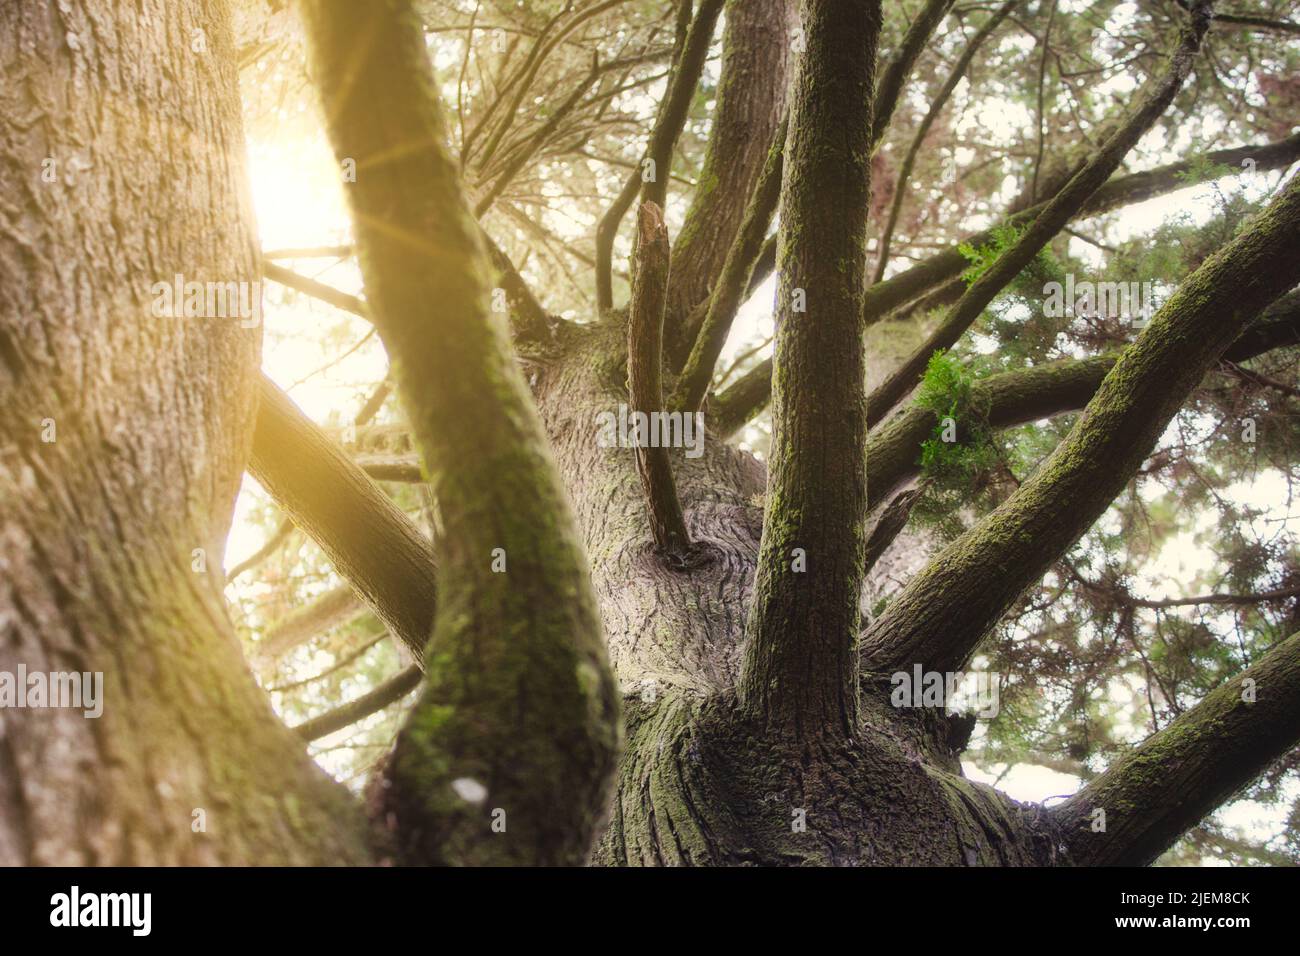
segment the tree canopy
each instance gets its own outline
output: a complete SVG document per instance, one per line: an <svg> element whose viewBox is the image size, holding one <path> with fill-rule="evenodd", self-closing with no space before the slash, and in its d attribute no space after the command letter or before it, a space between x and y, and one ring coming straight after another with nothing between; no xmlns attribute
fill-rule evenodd
<svg viewBox="0 0 1300 956"><path fill-rule="evenodd" d="M139 751L234 720L220 756L184 777L183 802L214 773L233 802L265 786L290 794L292 826L249 812L246 842L212 858L249 860L262 842L292 862L390 860L412 863L1300 863L1300 0L393 0L234 0L159 14L199 59L169 73L166 42L148 33L129 85L161 132L135 142L61 89L85 73L116 79L107 42L67 47L40 17L14 13L14 44L59 50L44 68L8 57L13 116L63 110L49 153L87 142L106 157L93 202L33 191L23 214L57 255L35 256L21 228L0 235L0 380L13 422L58 421L61 445L0 417L0 561L16 562L0 589L0 628L30 620L109 670L129 653L100 633L121 625L178 675L137 694ZM57 263L89 261L102 302L137 301L167 267L264 281L264 328L194 330L170 308L140 341L80 302ZM146 430L154 446L106 469L120 430L154 399L122 383L152 376L194 399ZM208 550L227 556L212 593L160 585ZM98 474L168 493L124 518ZM664 423L663 441L602 439L599 421ZM59 288L85 329L19 307ZM105 625L67 596L74 567L103 599ZM265 784L232 772L242 748L278 768ZM103 556L143 539L152 558L118 573ZM0 159L48 149L17 121ZM159 238L123 197L158 193ZM159 143L205 145L167 175ZM132 254L94 256L126 217ZM66 476L50 500L31 498L34 474ZM923 674L945 689L917 710ZM83 352L107 364L77 384ZM118 182L136 162L147 187ZM248 470L229 526L235 475ZM94 526L80 549L65 530Z"/></svg>

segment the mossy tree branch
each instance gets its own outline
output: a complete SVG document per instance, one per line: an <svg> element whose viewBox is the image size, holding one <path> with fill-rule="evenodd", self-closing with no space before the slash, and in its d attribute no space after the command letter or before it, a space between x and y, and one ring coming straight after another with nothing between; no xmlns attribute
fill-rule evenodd
<svg viewBox="0 0 1300 956"><path fill-rule="evenodd" d="M1087 201L1077 218L1096 215L1203 181L1225 167L1240 173L1253 163L1256 171L1280 169L1300 159L1300 133L1282 140L1266 144L1213 151L1197 159L1182 161L1144 172L1113 178ZM959 275L970 264L955 248L938 253L903 273L868 288L863 299L871 304L865 311L867 324L872 324L902 306L922 312L955 303L967 287ZM709 398L710 422L715 433L725 438L737 431L766 407L771 397L771 360L767 358L722 392ZM1023 225L1046 206L1041 203L1005 220L1003 225ZM992 240L992 229L969 236L966 242L977 247ZM762 255L753 274L764 268ZM754 291L752 278L748 295Z"/></svg>
<svg viewBox="0 0 1300 956"><path fill-rule="evenodd" d="M1275 646L1255 664L1214 689L1196 706L1125 755L1068 801L1054 808L1051 814L1076 866L1143 866L1152 862L1190 828L1248 784L1300 741L1300 632Z"/></svg>
<svg viewBox="0 0 1300 956"><path fill-rule="evenodd" d="M355 158L358 176L347 190L370 308L392 360L400 398L425 463L441 520L439 548L440 601L426 655L426 681L388 760L381 812L391 826L395 856L405 863L478 863L577 864L584 861L604 815L620 742L618 693L607 659L585 555L526 383L513 360L506 323L489 308L490 262L464 196L456 163L447 148L442 112L419 18L411 2L360 4L347 0L306 0L301 4L312 68L336 156Z"/></svg>
<svg viewBox="0 0 1300 956"><path fill-rule="evenodd" d="M1058 192L1026 227L1023 233L975 280L922 345L904 363L872 392L868 399L869 423L874 426L917 384L932 354L952 346L991 302L1070 220L1077 216L1088 198L1099 189L1118 167L1125 156L1168 107L1189 74L1210 20L1208 0L1197 0L1166 71L1147 92L1139 106L1076 175Z"/></svg>
<svg viewBox="0 0 1300 956"><path fill-rule="evenodd" d="M981 410L987 428L1005 428L1084 408L1122 353L1109 353L1080 360L1064 360L995 375L973 382L969 407ZM867 451L871 508L917 474L920 445L932 435L939 418L932 409L914 404L869 435ZM1300 289L1277 299L1224 353L1223 359L1238 362L1248 360L1276 348L1300 344ZM958 422L959 439L963 429Z"/></svg>
<svg viewBox="0 0 1300 956"><path fill-rule="evenodd" d="M1116 361L1070 434L1006 502L937 556L890 605L864 636L865 661L873 671L917 663L938 671L958 669L1007 610L1093 524L1130 479L1193 388L1264 306L1300 282L1300 262L1292 253L1300 242L1300 179L1295 179L1244 231L1185 280L1134 343Z"/></svg>
<svg viewBox="0 0 1300 956"><path fill-rule="evenodd" d="M825 0L803 0L800 13L807 43L793 88L782 190L778 259L780 267L775 355L774 430L763 528L738 690L741 707L761 720L799 735L852 735L857 723L857 670L853 645L859 619L858 594L863 573L866 511L864 357L860 303L865 276L866 213L870 186L870 123L881 15L880 0L849 4Z"/></svg>

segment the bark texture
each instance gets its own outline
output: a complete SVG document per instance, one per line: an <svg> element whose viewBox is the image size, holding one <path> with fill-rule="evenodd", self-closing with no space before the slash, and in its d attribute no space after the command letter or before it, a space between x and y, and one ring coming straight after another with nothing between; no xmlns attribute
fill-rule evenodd
<svg viewBox="0 0 1300 956"><path fill-rule="evenodd" d="M930 713L897 711L888 704L889 685L863 685L859 730L851 742L826 738L806 743L749 716L736 700L747 607L751 604L764 504L765 471L752 456L710 435L698 460L672 451L674 474L693 543L708 556L686 574L659 560L644 507L635 462L625 449L596 446L597 416L625 400L625 337L619 321L564 330L555 360L540 374L535 392L557 462L573 500L587 551L612 665L623 691L626 741L609 825L591 860L610 865L866 864L1031 865L1055 860L1045 815L961 776L945 719Z"/></svg>
<svg viewBox="0 0 1300 956"><path fill-rule="evenodd" d="M662 370L662 340L665 298L669 277L670 256L667 230L660 207L646 201L638 211L638 232L635 271L628 323L628 386L631 412L646 416L647 428L637 438L634 452L656 544L661 553L679 559L684 557L690 545L669 459L669 445L652 417L663 412Z"/></svg>
<svg viewBox="0 0 1300 956"><path fill-rule="evenodd" d="M870 126L876 45L882 20L879 2L849 5L817 1L801 4L801 21L807 37L793 91L781 195L781 221L777 252L779 275L773 399L775 423L761 552L740 694L751 711L802 734L824 731L852 735L856 722L856 662L852 647L858 624L866 503L864 452L866 432L865 371L861 316L870 171Z"/></svg>
<svg viewBox="0 0 1300 956"><path fill-rule="evenodd" d="M348 191L369 307L393 362L399 393L438 502L439 602L425 658L427 678L389 761L382 811L393 832L396 858L411 863L575 863L584 859L599 826L620 745L618 703L591 590L588 559L576 538L569 504L550 457L530 394L512 354L505 318L489 310L490 261L464 197L457 164L447 149L440 105L419 19L411 3L356 4L348 0L312 0L302 5L313 69L336 156L356 159L357 178Z"/></svg>
<svg viewBox="0 0 1300 956"><path fill-rule="evenodd" d="M327 864L365 861L362 818L346 792L311 763L298 740L276 719L246 666L223 607L221 557L253 425L261 329L241 327L240 319L157 314L153 284L186 281L254 282L259 279L246 192L238 94L226 3L179 0L126 6L102 0L5 4L0 11L0 345L0 670L103 672L103 716L89 720L80 709L0 709L0 864Z"/></svg>
<svg viewBox="0 0 1300 956"><path fill-rule="evenodd" d="M1300 184L1192 277L1125 353L981 381L975 403L994 426L1089 403L1079 426L1015 497L940 558L871 627L865 674L855 647L865 571L904 524L917 444L934 425L931 413L910 410L869 438L864 385L883 365L862 290L870 154L888 111L871 116L880 4L803 0L807 52L798 68L783 175L772 469L722 441L716 421L698 459L671 448L656 459L675 486L675 537L691 541L690 562L664 561L665 521L645 504L646 459L597 441L601 413L659 404L664 280L672 288L662 219L646 220L630 317L608 310L590 326L552 322L472 220L446 141L414 4L313 0L302 4L335 152L357 161L358 180L348 186L368 298L343 303L373 317L394 361L396 383L438 505L437 609L431 546L345 454L256 375L258 333L229 320L150 315L150 285L178 273L226 281L258 277L243 193L237 102L223 2L146 3L146 20L99 0L53 1L0 10L0 116L1 187L21 201L0 208L0 669L103 670L108 686L100 722L71 711L0 710L0 863L347 863L371 860L358 806L307 761L302 744L420 689L372 800L381 856L407 863L1038 865L1147 862L1300 736L1300 635L1293 636L1051 814L962 777L963 727L940 710L892 706L887 667L906 661L956 667L1016 595L1112 501L1187 393L1216 361L1295 341L1294 294L1242 334L1251 318L1300 278ZM275 720L243 663L220 602L220 553L245 456L255 472L398 637L424 659L370 693L292 731ZM703 195L694 215L732 239L696 247L725 255L715 334L762 250L762 230L728 220L743 195L765 201L751 183L724 209ZM733 2L726 66L734 83L776 17L776 1ZM529 388L512 360L505 318L487 308L493 266L509 281L517 333L543 345ZM927 2L884 83L891 109L921 46L952 2ZM712 408L729 430L761 403L759 375ZM718 4L706 1L681 46L701 58ZM370 462L381 474L411 479L415 460ZM82 93L93 78L116 95L96 110ZM915 299L932 271L880 293ZM343 590L314 611L329 618L355 606ZM489 155L510 125L506 116L486 131ZM56 183L38 178L44 157L60 161ZM1111 813L1102 836L1089 825L1098 807ZM193 809L206 810L207 833L192 830ZM201 28L209 58L187 52ZM867 507L887 504L867 535Z"/></svg>

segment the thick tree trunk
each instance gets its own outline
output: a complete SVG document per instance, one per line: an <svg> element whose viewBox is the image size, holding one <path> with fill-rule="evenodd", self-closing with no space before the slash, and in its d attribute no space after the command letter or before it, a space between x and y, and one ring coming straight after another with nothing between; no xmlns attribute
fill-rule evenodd
<svg viewBox="0 0 1300 956"><path fill-rule="evenodd" d="M222 0L160 0L123 6L109 0L33 1L0 6L0 412L0 671L103 673L102 716L88 719L81 709L0 709L0 864L333 863L365 860L362 820L346 793L309 762L300 741L278 722L247 669L223 608L221 556L253 424L260 332L238 319L155 315L151 287L181 274L189 281L251 282L258 279L246 199L234 53Z"/></svg>
<svg viewBox="0 0 1300 956"><path fill-rule="evenodd" d="M396 696L422 684L375 801L401 861L575 863L586 855L603 864L883 864L1022 865L1146 861L1292 741L1300 680L1295 637L1246 674L1264 693L1248 703L1228 684L1052 815L962 777L963 732L938 709L896 709L883 674L855 676L858 584L874 548L860 521L868 507L911 477L911 449L932 423L916 412L865 438L862 378L880 373L855 347L872 311L860 307L862 224L806 192L843 174L853 188L824 195L865 209L867 138L826 144L814 134L871 97L855 28L877 29L849 5L805 0L812 62L835 62L836 90L807 68L795 97L786 200L782 288L815 294L820 328L784 314L776 405L787 430L770 491L763 464L710 432L702 446L667 453L691 560L668 561L656 541L634 449L600 442L601 416L628 402L628 324L615 313L590 326L559 325L532 382L535 416L500 323L486 309L487 259L444 148L422 33L411 10L314 0L307 23L337 151L371 161L351 193L368 290L440 508L437 618L431 550L385 505L363 474L280 402L267 399L254 463L299 525L326 547L366 601L418 652L434 619L427 678L413 667L374 694ZM348 708L292 732L276 721L244 665L221 604L220 556L256 411L258 331L235 320L152 314L152 285L175 277L235 283L257 279L243 187L236 88L223 0L153 0L121 14L109 0L34 1L0 13L0 169L0 195L13 196L0 227L0 670L103 672L103 717L65 708L0 710L0 863L330 863L371 859L358 807L306 759L302 740L344 725ZM1295 190L1256 229L1194 277L1126 356L1012 373L983 382L991 421L1100 399L1060 455L1083 443L1118 454L1078 454L1055 470L1059 487L1100 508L1116 493L1085 468L1087 461L1122 460L1130 474L1183 393L1258 309L1295 280L1267 251L1294 247ZM814 601L778 565L805 538L837 552L836 593ZM911 648L949 641L974 602L875 629ZM812 493L824 449L840 449L844 501L827 506ZM1107 805L1120 810L1119 836L1096 839L1084 822ZM326 465L320 488L283 466L286 450ZM1047 561L1056 505L1026 508ZM853 253L842 262L819 261L809 223ZM762 615L751 615L765 511L769 514ZM386 58L355 61L352 40L373 34ZM635 401L650 408L660 388L633 370ZM949 4L932 0L914 31L927 36ZM984 586L983 629L999 616L997 588ZM980 630L958 649L925 662L959 665ZM924 543L900 537L891 551L909 561ZM599 829L609 779L617 773L609 821ZM509 838L486 822L508 808ZM742 13L781 4L733 4L739 34ZM820 632L811 609L838 608ZM1269 348L1270 331L1232 348ZM659 297L641 318L658 333ZM1142 833L1128 806L1152 808ZM867 335L877 364L885 331ZM619 688L626 742L619 757ZM105 100L84 96L93 77ZM396 536L409 547L378 554Z"/></svg>
<svg viewBox="0 0 1300 956"><path fill-rule="evenodd" d="M888 685L863 687L863 734L851 742L801 746L746 719L734 701L746 609L750 603L762 518L766 470L751 456L709 434L698 459L673 448L672 465L692 542L706 556L688 572L677 571L658 558L641 492L633 449L597 446L598 415L626 402L626 345L619 320L563 332L558 355L535 385L539 406L585 540L613 667L624 694L626 741L610 823L592 861L629 865L836 864L1036 865L1057 861L1045 816L961 776L944 718L896 710L888 704Z"/></svg>

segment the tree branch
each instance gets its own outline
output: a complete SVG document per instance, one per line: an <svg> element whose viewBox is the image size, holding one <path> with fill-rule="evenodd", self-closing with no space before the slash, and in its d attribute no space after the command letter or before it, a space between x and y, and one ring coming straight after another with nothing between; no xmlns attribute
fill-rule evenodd
<svg viewBox="0 0 1300 956"><path fill-rule="evenodd" d="M262 267L265 277L339 309L369 320L369 315L364 302L357 297L340 291L326 284L314 279L300 275L265 258Z"/></svg>
<svg viewBox="0 0 1300 956"><path fill-rule="evenodd" d="M713 432L723 439L729 438L762 410L770 401L773 360L769 357L761 361L726 389L708 399L709 418Z"/></svg>
<svg viewBox="0 0 1300 956"><path fill-rule="evenodd" d="M921 494L920 488L902 492L881 509L874 522L867 538L864 574L869 572L907 524L912 509Z"/></svg>
<svg viewBox="0 0 1300 956"><path fill-rule="evenodd" d="M1008 0L989 16L968 43L932 101L910 144L896 179L891 207L879 237L876 267L872 282L877 284L882 280L888 261L891 239L899 217L914 164L929 131L970 66L978 49L1008 15L1022 0Z"/></svg>
<svg viewBox="0 0 1300 956"><path fill-rule="evenodd" d="M592 67L570 94L550 115L540 128L530 136L526 145L518 151L474 206L475 217L482 217L520 171L544 145L559 125L578 105L586 92L599 76L600 72L598 60L593 59Z"/></svg>
<svg viewBox="0 0 1300 956"><path fill-rule="evenodd" d="M412 455L368 455L357 457L356 462L373 480L414 484L426 481L418 456Z"/></svg>
<svg viewBox="0 0 1300 956"><path fill-rule="evenodd" d="M550 338L552 318L537 299L510 259L484 229L479 230L508 301L513 335L517 341L544 342Z"/></svg>
<svg viewBox="0 0 1300 956"><path fill-rule="evenodd" d="M266 251L262 253L264 259L340 258L347 258L353 254L353 249L351 245L334 245L332 246L304 247L293 247Z"/></svg>
<svg viewBox="0 0 1300 956"><path fill-rule="evenodd" d="M1215 169L1226 165L1238 171L1244 170L1243 160L1253 160L1256 171L1282 168L1300 159L1300 133L1273 143L1215 151L1149 171L1114 178L1090 197L1077 218L1095 215L1207 180ZM953 247L898 275L868 288L863 298L871 304L864 309L867 324L872 324L906 303L909 311L921 312L955 303L967 287L959 275L970 263ZM770 360L764 361L725 391L708 399L713 431L725 439L743 426L767 406L771 396ZM775 260L775 242L768 241L756 265L747 294L751 294L762 271L769 271ZM1046 207L1043 203L1006 219L1006 224L1021 225ZM976 247L990 242L993 232L986 230L963 240ZM1287 335L1286 330L1280 327L1272 332Z"/></svg>
<svg viewBox="0 0 1300 956"><path fill-rule="evenodd" d="M1074 864L1084 866L1139 866L1151 863L1186 831L1244 787L1300 740L1300 636L1298 632L1269 651L1261 660L1209 693L1202 702L1120 759L1068 801L1050 811Z"/></svg>
<svg viewBox="0 0 1300 956"><path fill-rule="evenodd" d="M598 311L603 314L613 307L612 266L613 244L621 222L637 194L644 188L643 200L653 201L662 208L664 204L673 151L685 121L703 70L716 22L725 0L701 0L672 73L667 94L661 104L644 156L654 163L655 182L643 182L643 168L639 165L632 170L622 189L598 224L596 235L596 286Z"/></svg>
<svg viewBox="0 0 1300 956"><path fill-rule="evenodd" d="M432 547L416 526L338 445L298 409L284 392L263 375L260 384L260 401L248 471L270 492L286 515L322 548L332 564L419 662L423 660L435 610L435 565Z"/></svg>
<svg viewBox="0 0 1300 956"><path fill-rule="evenodd" d="M628 319L628 384L631 412L645 415L648 429L638 435L635 451L638 473L647 505L652 533L657 548L664 555L681 557L689 550L690 542L675 484L667 447L652 439L656 432L651 414L663 412L661 376L663 319L670 260L668 234L661 210L653 203L643 202L638 211L638 239L636 248L633 286Z"/></svg>
<svg viewBox="0 0 1300 956"><path fill-rule="evenodd" d="M871 122L870 147L873 152L883 139L901 97L902 90L925 46L953 5L954 0L926 0L925 6L909 26L898 49L885 63L875 92L873 116Z"/></svg>
<svg viewBox="0 0 1300 956"><path fill-rule="evenodd" d="M1103 185L1135 144L1164 112L1186 79L1209 23L1209 0L1197 0L1190 22L1184 27L1182 40L1167 69L1136 110L1087 163L1026 227L1024 232L969 287L931 335L896 371L875 389L868 398L869 425L874 426L916 385L934 352L951 347L999 293L1082 208L1087 199Z"/></svg>
<svg viewBox="0 0 1300 956"><path fill-rule="evenodd" d="M693 193L680 230L673 244L664 334L677 365L690 347L690 339L678 348L685 318L708 297L710 287L721 273L748 209L736 200L753 194L785 111L788 84L791 4L788 0L735 0L727 5L721 73L698 187Z"/></svg>
<svg viewBox="0 0 1300 956"><path fill-rule="evenodd" d="M864 651L873 671L918 662L934 670L957 670L1016 599L1091 526L1130 479L1187 396L1255 315L1300 280L1300 261L1291 252L1300 242L1300 181L1298 177L1246 230L1188 277L1133 344L1116 361L1070 434L1006 502L936 557L890 605L864 636Z"/></svg>
<svg viewBox="0 0 1300 956"><path fill-rule="evenodd" d="M866 510L864 372L860 302L865 276L866 215L870 181L870 123L881 12L879 0L851 4L830 0L803 0L801 17L807 40L792 95L781 202L780 271L775 355L774 432L763 528L738 690L741 707L755 716L798 735L852 735L857 725L857 673L853 642L859 620L859 592L863 572Z"/></svg>
<svg viewBox="0 0 1300 956"><path fill-rule="evenodd" d="M1276 20L1259 16L1239 15L1227 13L1216 13L1212 24L1217 28L1244 30L1257 30L1281 32L1300 36L1300 23L1284 20ZM1174 0L1185 10L1189 9L1189 0Z"/></svg>
<svg viewBox="0 0 1300 956"><path fill-rule="evenodd" d="M1129 597L1125 601L1133 606L1151 609L1157 609L1197 605L1239 605L1271 602L1293 597L1300 596L1300 587L1291 587L1262 592L1239 594L1218 593L1181 598L1161 599L1144 599Z"/></svg>
<svg viewBox="0 0 1300 956"><path fill-rule="evenodd" d="M484 230L480 230L511 307L511 323L515 338L526 341L544 341L549 335L551 320L507 256ZM311 297L370 321L371 317L364 301L357 297L340 291L317 280L304 276L264 259L263 274L270 279Z"/></svg>
<svg viewBox="0 0 1300 956"><path fill-rule="evenodd" d="M419 18L410 0L364 5L349 0L307 0L301 5L310 57L336 157L354 157L363 173L347 190L370 308L391 357L399 393L438 503L440 602L428 650L433 665L389 759L380 812L396 831L395 851L402 863L575 865L584 862L603 817L620 747L619 694L606 653L586 556L529 390L514 359L504 318L489 310L490 261L462 190L457 164L446 148L442 110ZM508 813L509 839L494 833L492 807ZM484 798L467 798L463 782L472 780Z"/></svg>
<svg viewBox="0 0 1300 956"><path fill-rule="evenodd" d="M293 531L294 525L292 521L286 518L279 525L275 531L257 551L231 569L226 576L227 582L232 581L237 577L264 561L280 547Z"/></svg>
<svg viewBox="0 0 1300 956"><path fill-rule="evenodd" d="M604 0L574 13L573 17L547 41L545 37L546 33L560 17L553 19L539 37L513 86L514 92L509 105L501 120L493 130L476 161L479 168L484 168L492 158L500 142L512 126L524 97L527 93L542 64L553 50L577 28L589 20L621 4L627 0ZM472 136L465 144L466 151L474 144ZM571 3L563 10L561 15L571 9ZM490 111L484 118L484 125L491 116Z"/></svg>
<svg viewBox="0 0 1300 956"><path fill-rule="evenodd" d="M254 655L259 666L267 666L292 650L335 626L353 620L362 609L362 602L350 585L345 584L328 591L304 607L298 609L271 625L262 639L254 647Z"/></svg>
<svg viewBox="0 0 1300 956"><path fill-rule="evenodd" d="M1214 151L1147 171L1113 178L1094 193L1078 210L1075 219L1103 214L1117 208L1200 183L1221 175L1224 165L1239 173L1251 168L1258 172L1282 168L1300 159L1300 133L1282 140L1256 146L1243 146ZM864 297L864 314L868 326L883 319L896 309L959 277L970 264L954 245L909 269L869 288ZM1009 226L1022 227L1033 220L1048 207L1045 201L1008 217L998 226L966 237L962 242L977 247L990 243L995 230Z"/></svg>
<svg viewBox="0 0 1300 956"><path fill-rule="evenodd" d="M1005 428L1084 408L1122 353L1110 353L1084 359L1055 362L990 376L972 383L970 406L983 412L983 423L992 428ZM914 404L869 435L867 447L868 479L872 508L917 474L920 447L933 433L939 417L930 409ZM1244 361L1279 347L1300 343L1300 289L1275 301L1224 353L1225 360Z"/></svg>
<svg viewBox="0 0 1300 956"><path fill-rule="evenodd" d="M309 742L319 739L351 725L394 704L419 686L422 676L420 668L414 665L404 669L372 690L325 713L297 725L292 728L302 740Z"/></svg>
<svg viewBox="0 0 1300 956"><path fill-rule="evenodd" d="M703 405L715 368L748 285L753 266L760 252L780 196L786 126L781 124L747 207L740 229L728 252L722 272L709 298L707 311L675 389L670 407L692 413Z"/></svg>

